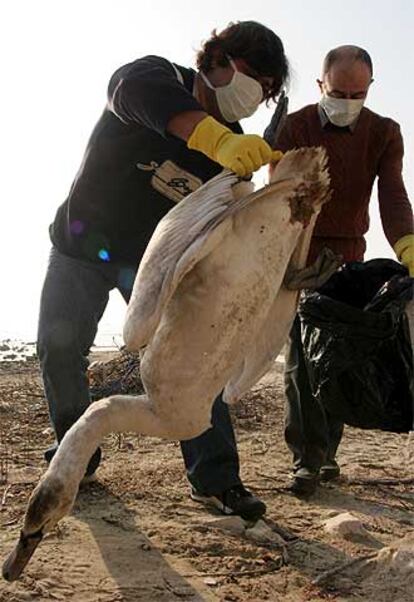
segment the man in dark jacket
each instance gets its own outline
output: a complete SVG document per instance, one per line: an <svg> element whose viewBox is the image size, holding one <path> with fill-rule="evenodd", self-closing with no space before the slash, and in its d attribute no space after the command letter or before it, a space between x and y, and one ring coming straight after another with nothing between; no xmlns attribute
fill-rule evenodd
<svg viewBox="0 0 414 602"><path fill-rule="evenodd" d="M45 452L46 461L50 461L65 433L90 404L86 371L88 364L87 357L112 288L117 288L128 302L137 269L148 242L158 222L175 204L226 167L244 176L267 164L274 155L269 145L259 136L243 134L238 120L252 115L263 100L275 99L288 75L288 66L282 43L277 35L262 25L254 22L242 22L231 25L219 34L214 32L197 56L197 72L156 56L146 56L118 69L109 82L107 106L92 133L80 168L66 200L59 208L50 229L53 246L41 300L38 340L38 350L51 420L56 434L56 443ZM236 513L248 518L256 518L266 512L264 503L244 488L240 479L238 456L228 409L219 396L214 405L211 429L196 439L181 444L194 499L214 505L226 513ZM87 475L92 475L98 466L101 454L99 447L89 462Z"/></svg>
<svg viewBox="0 0 414 602"><path fill-rule="evenodd" d="M373 78L372 59L364 49L354 46L341 46L329 52L324 61L322 76L318 83L322 96L318 104L307 106L287 117L283 128L274 143L274 147L284 151L298 147L321 146L327 148L333 198L323 207L316 223L308 259L311 264L324 246L343 256L345 262L363 260L366 244L364 236L369 226L368 208L374 181L378 176L378 192L380 212L384 233L397 256L408 268L410 275L414 277L414 236L413 215L402 178L403 143L398 123L389 118L383 117L363 107ZM293 454L294 468L291 490L298 495L310 494L314 492L320 479L325 481L338 477L340 470L335 457L344 426L326 414L312 394L304 360L299 318L296 318L291 334L290 347L286 357L285 383L287 400L286 441Z"/></svg>

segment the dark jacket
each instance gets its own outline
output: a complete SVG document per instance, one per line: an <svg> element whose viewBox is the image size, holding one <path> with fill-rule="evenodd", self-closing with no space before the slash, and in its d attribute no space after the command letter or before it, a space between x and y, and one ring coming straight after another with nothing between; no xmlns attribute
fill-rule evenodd
<svg viewBox="0 0 414 602"><path fill-rule="evenodd" d="M104 261L125 262L137 265L158 222L178 201L221 171L222 167L199 152L189 150L184 141L167 133L166 128L171 118L180 112L204 110L192 94L195 72L155 56L146 56L116 70L109 83L107 105L92 133L80 168L66 200L59 208L50 230L52 242L62 253L96 262ZM231 128L238 133L242 131L239 124L231 124Z"/></svg>

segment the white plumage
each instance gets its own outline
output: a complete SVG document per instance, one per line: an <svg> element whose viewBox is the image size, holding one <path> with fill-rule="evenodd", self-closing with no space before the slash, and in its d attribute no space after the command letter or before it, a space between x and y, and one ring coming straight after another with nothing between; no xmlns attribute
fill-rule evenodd
<svg viewBox="0 0 414 602"><path fill-rule="evenodd" d="M9 579L17 578L33 552L27 542L37 540L70 510L90 457L104 436L111 432L134 431L148 435L179 440L193 438L209 428L212 403L223 388L226 401L235 402L263 375L284 344L295 313L298 293L282 286L286 271L304 268L314 222L322 205L328 196L329 181L324 150L312 148L288 152L274 171L271 184L253 193L249 182L239 183L235 174L223 173L197 190L170 211L159 224L142 259L127 312L124 330L125 341L130 350L141 350L141 376L147 395L135 396L116 395L93 403L65 436L47 472L32 494L22 533L22 539L3 567L3 575Z"/></svg>

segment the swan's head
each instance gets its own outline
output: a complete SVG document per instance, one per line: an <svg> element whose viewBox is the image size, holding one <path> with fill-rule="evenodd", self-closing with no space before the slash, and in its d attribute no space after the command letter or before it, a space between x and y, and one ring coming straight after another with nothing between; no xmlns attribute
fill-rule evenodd
<svg viewBox="0 0 414 602"><path fill-rule="evenodd" d="M60 479L53 475L46 473L45 477L38 484L31 495L22 530L18 541L15 547L3 564L2 575L6 580L11 581L18 579L45 534L53 528L61 518L69 512L73 504L75 496L69 493Z"/></svg>

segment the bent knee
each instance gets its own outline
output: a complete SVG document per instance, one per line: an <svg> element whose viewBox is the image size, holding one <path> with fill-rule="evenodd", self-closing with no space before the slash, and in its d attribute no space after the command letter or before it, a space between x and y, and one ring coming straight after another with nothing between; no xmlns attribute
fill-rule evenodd
<svg viewBox="0 0 414 602"><path fill-rule="evenodd" d="M88 364L87 359L87 345L82 345L75 332L71 332L66 328L57 328L47 332L39 333L37 344L37 353L43 370L60 370L64 367L79 368L83 371L87 368Z"/></svg>
<svg viewBox="0 0 414 602"><path fill-rule="evenodd" d="M46 357L50 355L64 355L76 351L80 351L80 345L74 329L63 323L56 327L45 332L39 332L37 343L37 351L40 358Z"/></svg>

